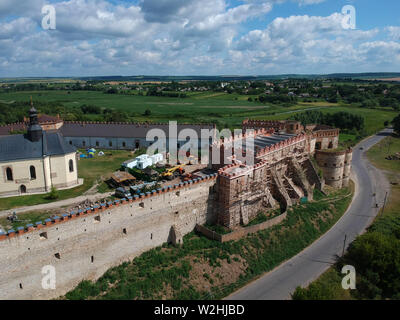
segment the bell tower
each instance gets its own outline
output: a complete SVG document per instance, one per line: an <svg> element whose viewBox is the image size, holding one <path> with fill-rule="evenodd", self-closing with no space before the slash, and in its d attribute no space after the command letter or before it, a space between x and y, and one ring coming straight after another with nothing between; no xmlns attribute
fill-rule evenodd
<svg viewBox="0 0 400 320"><path fill-rule="evenodd" d="M39 126L37 111L33 106L32 97L31 98L31 108L29 112L30 121L29 124L27 132L27 136L30 141L35 142L39 141L42 137L42 129L40 125Z"/></svg>

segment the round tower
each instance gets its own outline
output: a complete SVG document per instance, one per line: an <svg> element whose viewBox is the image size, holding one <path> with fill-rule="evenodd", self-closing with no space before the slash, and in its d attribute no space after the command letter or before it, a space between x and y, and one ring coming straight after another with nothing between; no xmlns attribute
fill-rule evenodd
<svg viewBox="0 0 400 320"><path fill-rule="evenodd" d="M337 152L323 151L317 150L315 156L318 165L322 170L326 185L339 189L343 187L343 180L345 168L345 164L347 152L345 151Z"/></svg>

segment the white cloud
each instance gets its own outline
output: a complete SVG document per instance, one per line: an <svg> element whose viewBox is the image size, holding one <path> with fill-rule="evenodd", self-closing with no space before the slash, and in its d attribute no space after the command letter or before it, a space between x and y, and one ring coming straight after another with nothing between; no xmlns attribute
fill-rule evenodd
<svg viewBox="0 0 400 320"><path fill-rule="evenodd" d="M248 62L247 67L256 70L261 70L265 73L275 72L283 67L288 73L297 72L315 72L319 73L332 72L337 68L348 69L350 65L355 68L363 66L369 56L363 47L362 43L375 37L380 32L376 29L364 31L360 30L344 30L341 25L343 15L336 13L326 17L294 16L286 18L277 18L269 24L265 30L253 30L241 38L232 52L240 51L242 59Z"/></svg>
<svg viewBox="0 0 400 320"><path fill-rule="evenodd" d="M397 68L398 64L398 47L395 41L376 41L379 29L363 30L344 30L341 25L342 17L338 12L326 17L310 16L294 16L273 19L264 30L251 30L239 37L250 19L267 17L275 4L290 1L304 6L323 2L318 0L245 0L233 7L228 5L228 0L141 0L133 4L129 2L112 3L105 0L65 0L54 3L57 13L57 31L46 31L41 29L40 7L44 2L40 0L23 1L16 6L14 0L0 0L0 17L8 17L4 22L0 21L0 76L55 75L154 74L224 74L317 73L357 70L366 71L389 65L391 56L395 64L387 67ZM385 30L393 40L400 39L399 27L389 27Z"/></svg>
<svg viewBox="0 0 400 320"><path fill-rule="evenodd" d="M399 41L400 39L400 27L396 26L388 26L390 27L386 27L385 31L386 30L389 34L392 40Z"/></svg>

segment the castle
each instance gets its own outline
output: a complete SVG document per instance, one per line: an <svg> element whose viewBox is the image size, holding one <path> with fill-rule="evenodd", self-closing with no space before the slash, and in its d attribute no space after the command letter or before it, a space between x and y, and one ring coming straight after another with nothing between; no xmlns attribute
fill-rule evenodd
<svg viewBox="0 0 400 320"><path fill-rule="evenodd" d="M243 128L255 129L253 133L246 133L216 142L221 154L232 148L234 143L240 143L251 136L256 146L252 165L233 158L229 164L209 165L214 172L206 172L198 178L125 199L117 200L75 212L67 212L60 217L56 217L0 234L0 270L0 299L43 299L57 297L72 289L83 279L95 279L101 276L107 269L166 242L181 243L184 235L192 231L198 224L217 223L229 228L234 229L251 221L259 212L279 208L284 212L292 205L304 198L312 199L314 188L322 189L325 183L337 189L348 185L351 167L352 151L337 151L339 130L315 125L304 127L295 121L260 121L244 120ZM56 288L48 290L42 287L42 268L49 265L56 269L57 283ZM313 162L314 155L324 174L325 180L319 176Z"/></svg>

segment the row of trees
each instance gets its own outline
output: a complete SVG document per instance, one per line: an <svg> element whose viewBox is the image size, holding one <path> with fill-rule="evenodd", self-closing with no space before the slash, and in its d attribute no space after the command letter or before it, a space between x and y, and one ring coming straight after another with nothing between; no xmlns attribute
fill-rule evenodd
<svg viewBox="0 0 400 320"><path fill-rule="evenodd" d="M186 98L187 96L188 95L184 93L172 92L165 91L159 90L155 87L151 87L147 92L147 96L154 96L163 97L182 98Z"/></svg>
<svg viewBox="0 0 400 320"><path fill-rule="evenodd" d="M294 120L299 121L304 125L311 124L322 124L331 126L345 130L355 130L360 131L364 129L365 125L365 119L361 116L347 112L328 113L324 113L320 111L314 111L310 110L305 112L296 114L290 118Z"/></svg>
<svg viewBox="0 0 400 320"><path fill-rule="evenodd" d="M97 106L89 105L83 105L80 107L70 107L65 106L61 103L53 102L45 102L35 101L35 106L40 113L51 115L60 115L65 121L96 121L119 122L135 121L134 120L138 114L132 112L130 113L113 109L107 108L104 109ZM0 103L0 125L3 125L11 123L22 122L27 115L30 108L30 102L15 102L10 104Z"/></svg>
<svg viewBox="0 0 400 320"><path fill-rule="evenodd" d="M258 100L262 103L282 104L289 106L296 104L298 100L297 98L293 96L283 95L279 95L275 94L267 95L259 95Z"/></svg>

